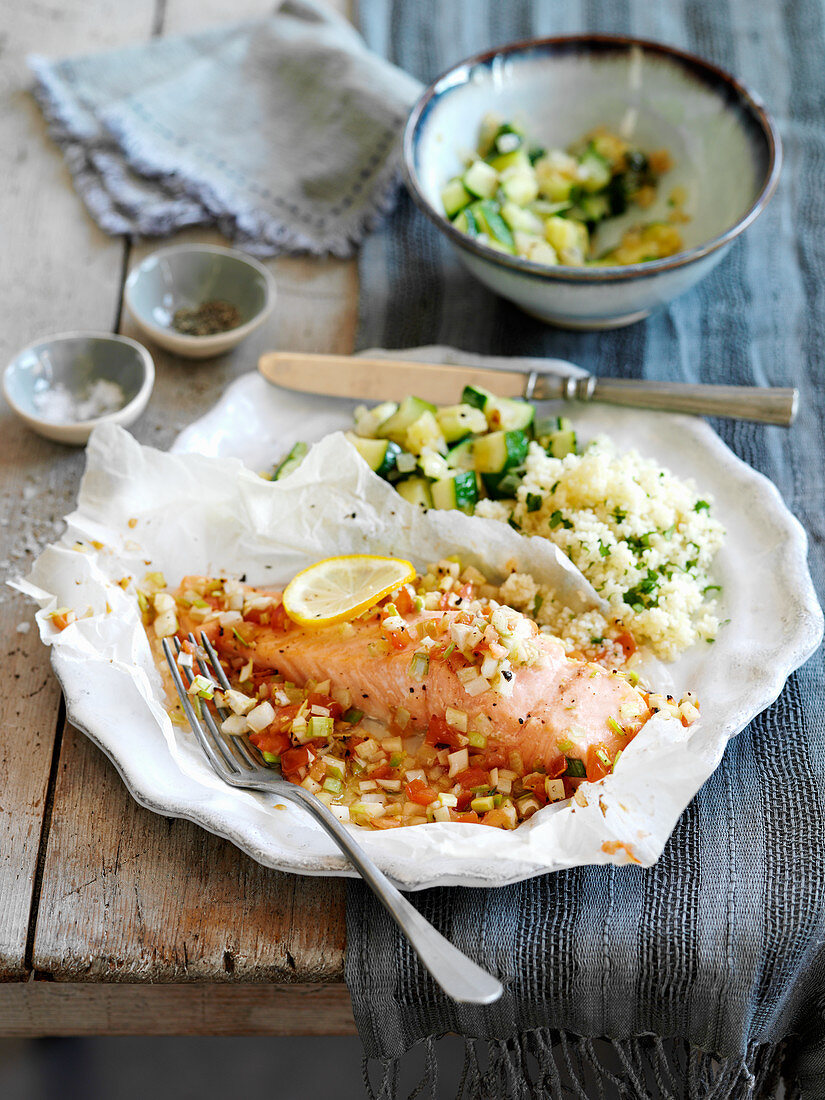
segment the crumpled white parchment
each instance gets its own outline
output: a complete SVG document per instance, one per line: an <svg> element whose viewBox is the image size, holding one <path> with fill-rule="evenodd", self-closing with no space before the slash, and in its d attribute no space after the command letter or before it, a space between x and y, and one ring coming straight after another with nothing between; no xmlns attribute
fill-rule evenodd
<svg viewBox="0 0 825 1100"><path fill-rule="evenodd" d="M504 524L451 512L420 513L373 473L339 432L318 442L298 470L283 482L267 483L237 461L161 452L142 446L120 427L97 427L89 442L86 474L64 538L41 553L28 578L17 585L39 602L38 624L66 693L68 712L113 759L138 800L158 811L189 818L237 843L265 864L303 873L350 874L346 861L298 807L276 814L270 797L228 789L212 772L189 732L171 724L164 706L164 692L138 612L133 583L150 570L161 570L172 587L187 573L245 575L250 584L280 585L312 561L338 554L369 552L408 557L418 568L454 552L500 579L509 560L572 599L590 590L563 555L546 540L523 537ZM357 831L365 847L394 879L407 888L451 882L500 884L546 871L589 863L654 863L684 807L715 764L720 748L677 721L657 714L625 750L616 771L599 784L582 784L586 805L567 803L546 808L512 832L444 822L383 832ZM79 620L58 633L47 615L59 605L74 608ZM169 748L168 758L159 747L158 729Z"/></svg>

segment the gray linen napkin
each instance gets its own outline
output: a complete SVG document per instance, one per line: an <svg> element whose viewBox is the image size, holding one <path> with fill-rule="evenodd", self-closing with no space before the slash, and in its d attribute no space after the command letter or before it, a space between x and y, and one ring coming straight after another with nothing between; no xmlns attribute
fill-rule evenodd
<svg viewBox="0 0 825 1100"><path fill-rule="evenodd" d="M347 255L395 198L400 127L421 86L415 80L369 51L350 23L310 0L286 0L272 17L208 29L196 34L158 39L108 53L60 61L35 56L28 59L37 81L35 92L70 168L77 190L94 218L107 233L161 236L191 225L213 225L248 251L267 256L287 249Z"/></svg>
<svg viewBox="0 0 825 1100"><path fill-rule="evenodd" d="M706 1098L774 1097L776 1073L785 1072L792 1097L825 1098L825 671L822 650L788 680L781 697L730 743L720 766L686 810L658 863L650 869L585 866L493 891L445 887L409 895L415 905L470 956L499 974L506 987L503 1000L487 1009L450 1003L430 980L397 930L362 882L348 882L346 976L366 1053L383 1062L381 1100L398 1096L397 1059L418 1043L428 1050L429 1096L456 1096L437 1085L436 1037L451 1031L466 1037L467 1065L459 1096L480 1100ZM768 209L706 280L644 323L607 333L571 333L546 327L488 291L465 272L437 232L407 198L360 252L361 316L358 345L396 347L441 343L490 354L559 356L603 375L800 387L801 416L791 431L724 420L715 427L737 455L770 477L811 534L810 566L821 599L825 591L825 464L823 460L825 262L822 105L825 4L821 1L667 0L600 0L498 2L494 0L360 0L360 26L375 49L387 43L392 60L425 79L476 50L524 37L596 30L670 41L735 70L762 93L777 115L787 155L781 184Z"/></svg>

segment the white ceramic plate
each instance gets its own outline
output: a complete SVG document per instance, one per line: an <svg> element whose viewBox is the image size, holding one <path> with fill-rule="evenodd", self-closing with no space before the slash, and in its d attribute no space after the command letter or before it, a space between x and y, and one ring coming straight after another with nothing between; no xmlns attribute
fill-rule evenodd
<svg viewBox="0 0 825 1100"><path fill-rule="evenodd" d="M622 449L636 448L683 477L693 477L703 493L715 497L715 513L727 527L727 541L717 560L716 576L724 591L723 618L731 619L713 646L697 646L668 668L674 692L690 686L702 699L702 720L689 737L690 779L682 784L683 806L717 765L727 741L777 697L788 675L814 651L822 635L822 618L806 566L807 538L771 483L735 457L702 420L593 405L576 407L571 413L582 438L608 432ZM227 838L265 865L304 874L350 875L347 864L305 815L273 812L271 806L215 782L200 781L177 764L156 721L147 719L145 702L138 691L124 693L114 673L100 669L92 686L85 666L53 652L54 667L63 685L71 718L111 757L137 801L158 813L187 818ZM269 468L299 437L310 441L347 424L354 402L313 398L274 389L253 373L236 381L212 411L181 434L172 450L240 458L255 469ZM500 886L561 866L539 846L518 858L482 859L473 850L471 834L464 834L455 855L421 860L404 835L417 829L364 834L368 849L392 878L406 890L441 884ZM442 349L416 349L418 357L490 364L491 360ZM109 718L116 708L119 729L130 728L130 738L113 737ZM515 834L501 834L504 853Z"/></svg>

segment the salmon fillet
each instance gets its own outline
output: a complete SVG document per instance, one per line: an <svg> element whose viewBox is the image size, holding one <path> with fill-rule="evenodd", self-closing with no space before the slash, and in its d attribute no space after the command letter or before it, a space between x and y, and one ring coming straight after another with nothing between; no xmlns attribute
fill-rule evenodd
<svg viewBox="0 0 825 1100"><path fill-rule="evenodd" d="M413 640L389 649L379 612L346 625L306 629L279 615L277 625L245 621L234 628L201 620L181 608L180 623L182 633L206 634L224 660L251 661L257 670L267 670L301 686L309 680L330 681L331 687L349 689L354 705L371 717L389 722L400 707L410 713L410 727L425 731L433 718L444 718L447 707L465 712L469 721L481 714L494 723L490 734L502 749L520 753L527 769L553 769L563 757L586 759L591 745L606 750L611 762L651 715L644 695L620 675L595 664L567 657L559 640L538 632L529 619L532 641L538 651L534 664L512 668L509 694L488 690L469 696L458 673L467 663L456 653L445 659L431 659L423 679L413 679L410 660L418 647ZM454 620L460 613L454 610L413 612L404 621L419 626ZM188 577L181 584L181 592L203 585L204 578ZM245 587L247 595L279 596L272 592Z"/></svg>

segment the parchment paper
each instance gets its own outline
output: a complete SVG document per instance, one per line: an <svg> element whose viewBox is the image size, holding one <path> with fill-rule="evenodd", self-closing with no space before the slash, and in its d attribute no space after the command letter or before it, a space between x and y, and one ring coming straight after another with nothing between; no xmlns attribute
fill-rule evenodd
<svg viewBox="0 0 825 1100"><path fill-rule="evenodd" d="M163 689L138 612L133 585L149 570L161 570L170 586L188 573L245 575L250 584L280 585L313 560L337 554L372 552L408 557L418 568L453 552L499 579L510 562L575 597L576 574L565 557L545 540L523 537L504 524L451 512L419 513L371 471L339 432L317 443L299 469L283 482L267 483L236 460L164 453L140 445L124 430L107 424L92 434L77 510L68 517L66 536L43 552L21 588L39 601L38 625L65 688L70 718L75 705L83 714L82 725L115 761L144 737L148 749L158 728L170 749L168 766L195 783L200 796L167 806L161 794L152 799L152 777L132 760L120 768L138 798L163 812L183 814L230 838L267 864L312 873L346 873L346 866L321 832L296 807L275 814L270 797L228 790L210 769L188 730L173 726L165 710ZM657 714L626 749L615 772L599 784L581 785L587 804L566 803L546 808L512 833L449 822L381 832L355 830L376 859L403 885L423 885L421 867L428 866L427 881L490 881L491 867L495 881L588 862L654 862L686 803L714 765L722 749L713 738L697 738L702 720L688 730L675 720ZM104 695L120 683L124 693L143 701L129 710L129 729L118 725L118 714L90 718L88 699L98 681ZM74 608L79 620L58 633L47 615L59 605Z"/></svg>

